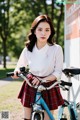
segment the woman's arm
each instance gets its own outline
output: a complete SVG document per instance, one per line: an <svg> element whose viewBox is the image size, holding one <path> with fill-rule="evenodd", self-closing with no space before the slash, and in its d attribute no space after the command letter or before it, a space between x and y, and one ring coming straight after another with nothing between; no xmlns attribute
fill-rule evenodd
<svg viewBox="0 0 80 120"><path fill-rule="evenodd" d="M63 52L61 46L58 46L57 51L56 49L55 60L55 66L54 70L52 74L44 78L43 80L47 80L49 82L50 81L59 80L61 78L63 66Z"/></svg>
<svg viewBox="0 0 80 120"><path fill-rule="evenodd" d="M19 71L19 68L22 67L27 67L28 62L27 61L27 48L25 47L22 52L17 63L17 65L15 69L15 71Z"/></svg>
<svg viewBox="0 0 80 120"><path fill-rule="evenodd" d="M27 48L25 47L22 52L17 63L16 67L14 71L14 76L12 76L13 79L17 79L19 77L15 74L18 73L20 72L20 69L19 71L20 67L27 67L27 62L28 64L27 59Z"/></svg>
<svg viewBox="0 0 80 120"><path fill-rule="evenodd" d="M52 81L57 80L56 76L52 75L50 75L48 76L42 79L44 80L42 81L46 80L46 82L48 82Z"/></svg>

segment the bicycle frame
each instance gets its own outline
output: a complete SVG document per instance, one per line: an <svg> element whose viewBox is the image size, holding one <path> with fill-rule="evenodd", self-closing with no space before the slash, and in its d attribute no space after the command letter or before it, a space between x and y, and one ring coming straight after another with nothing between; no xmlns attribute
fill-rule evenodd
<svg viewBox="0 0 80 120"><path fill-rule="evenodd" d="M66 101L66 107L67 107L70 114L70 120L78 120L78 115L77 108L75 100L71 101L70 100L70 90L68 93L68 101ZM72 78L75 74L76 75L80 74L80 69L78 68L67 68L63 70L63 72L69 79L67 80L71 82L71 76ZM64 105L60 107L58 113L58 120L60 120L62 118L64 109L65 107L65 105Z"/></svg>
<svg viewBox="0 0 80 120"><path fill-rule="evenodd" d="M78 120L78 114L76 108L76 103L74 102L70 102L66 101L69 103L66 103L66 107L67 107L70 114L70 120ZM58 120L60 120L62 117L65 106L63 104L60 108L59 106L58 113Z"/></svg>
<svg viewBox="0 0 80 120"><path fill-rule="evenodd" d="M45 103L44 99L42 98L41 92L38 92L36 93L35 100L33 107L34 107L35 111L40 111L41 112L43 110L42 108L43 107L45 111L47 112L48 116L49 116L50 120L55 120L54 116L52 114L50 111L46 103ZM35 105L39 105L35 108ZM41 107L41 106L43 106ZM38 109L39 108L39 109Z"/></svg>
<svg viewBox="0 0 80 120"><path fill-rule="evenodd" d="M33 115L34 117L35 113L38 113L42 116L41 119L43 118L42 114L43 116L42 112L43 114L44 110L46 111L50 119L51 120L55 120L54 116L53 115L49 109L44 99L42 98L41 91L46 90L51 90L49 89L56 87L54 86L59 85L59 87L64 88L62 89L67 90L69 89L65 87L68 86L72 86L72 83L63 81L61 80L56 82L50 86L49 87L45 87L42 85L41 84L38 86L35 85L35 86L30 83L29 80L29 76L26 75L30 75L29 74L28 70L26 73L25 69L22 69L25 67L23 67L20 69L21 73L17 74L17 76L23 78L25 81L26 79L26 82L29 86L34 88L37 89L37 90L34 103L32 105L33 110L32 111L32 116L30 116L34 118ZM14 72L11 72L6 75L8 76L13 76L14 74ZM46 83L46 80L44 81L41 79L37 77L40 82L43 83L43 82Z"/></svg>

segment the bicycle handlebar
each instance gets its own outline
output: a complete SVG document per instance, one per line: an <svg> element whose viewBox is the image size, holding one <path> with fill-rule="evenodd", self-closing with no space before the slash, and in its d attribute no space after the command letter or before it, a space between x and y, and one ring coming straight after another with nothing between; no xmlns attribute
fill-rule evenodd
<svg viewBox="0 0 80 120"><path fill-rule="evenodd" d="M70 82L62 81L64 80L57 81L50 86L49 87L45 87L42 85L41 84L38 86L35 85L35 86L31 84L29 79L31 79L28 77L32 77L27 75L29 75L29 71L25 72L27 71L21 71L21 73L17 73L17 76L23 78L25 81L26 79L27 84L31 87L36 88L40 88L38 89L42 90L40 89L45 90L47 89L48 90L58 85L59 85L58 88L59 86L65 90L70 90L64 86L68 86L71 87L72 85L72 83ZM7 77L8 77L11 76L9 77L14 76L14 72L9 72L8 74L7 72ZM38 80L42 83L45 83L46 81L47 80L43 80L38 77L37 76ZM31 73L30 72L30 74L31 74Z"/></svg>
<svg viewBox="0 0 80 120"><path fill-rule="evenodd" d="M7 77L9 77L14 76L14 72L9 72L8 74L7 72Z"/></svg>

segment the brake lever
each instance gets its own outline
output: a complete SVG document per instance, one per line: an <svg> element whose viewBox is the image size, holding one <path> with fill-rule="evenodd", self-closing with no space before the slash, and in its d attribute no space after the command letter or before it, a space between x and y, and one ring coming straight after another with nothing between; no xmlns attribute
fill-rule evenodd
<svg viewBox="0 0 80 120"><path fill-rule="evenodd" d="M69 88L68 88L64 86L59 85L60 88L62 88L62 90L65 90L69 91Z"/></svg>

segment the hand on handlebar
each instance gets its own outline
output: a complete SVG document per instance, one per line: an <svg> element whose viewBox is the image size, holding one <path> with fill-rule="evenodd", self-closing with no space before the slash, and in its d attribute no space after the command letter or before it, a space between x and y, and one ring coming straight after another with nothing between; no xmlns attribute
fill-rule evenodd
<svg viewBox="0 0 80 120"><path fill-rule="evenodd" d="M27 74L27 76L28 80L32 80L31 84L32 83L34 85L38 86L40 82L38 78L35 76L31 74Z"/></svg>
<svg viewBox="0 0 80 120"><path fill-rule="evenodd" d="M18 71L14 71L14 75L10 76L14 79L18 79L19 78L18 75L19 74L21 73Z"/></svg>
<svg viewBox="0 0 80 120"><path fill-rule="evenodd" d="M62 81L64 80L57 81L49 87L46 87L46 88L43 86L43 89L41 86L38 86L42 84L40 83L46 83L48 80L46 80L47 78L43 80L43 78L39 78L39 77L34 75L30 72L28 71L24 71L26 70L21 68L20 71L16 71L7 73L7 77L11 77L10 76L14 79L18 79L19 77L23 78L30 87L36 88L40 87L39 88L41 91L44 90L44 88L45 88L45 90L47 89L48 90L56 86L56 85L60 85L57 87L65 88L66 91L68 89L64 86L70 86L71 88L72 84L73 83ZM49 80L49 81L50 81L51 80Z"/></svg>
<svg viewBox="0 0 80 120"><path fill-rule="evenodd" d="M38 86L40 82L38 78L37 77L33 77L33 79L32 84Z"/></svg>

